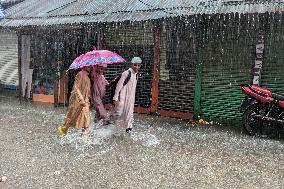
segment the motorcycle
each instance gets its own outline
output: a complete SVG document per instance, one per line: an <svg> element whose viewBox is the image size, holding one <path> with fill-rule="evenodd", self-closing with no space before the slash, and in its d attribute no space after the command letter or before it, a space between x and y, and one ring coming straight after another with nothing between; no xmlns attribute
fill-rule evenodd
<svg viewBox="0 0 284 189"><path fill-rule="evenodd" d="M274 93L267 89L260 87L256 85L241 85L242 91L246 96L241 106L241 112L243 113L242 120L244 128L249 135L255 136L268 137L273 138L280 137L283 132L284 126L284 96L279 94Z"/></svg>

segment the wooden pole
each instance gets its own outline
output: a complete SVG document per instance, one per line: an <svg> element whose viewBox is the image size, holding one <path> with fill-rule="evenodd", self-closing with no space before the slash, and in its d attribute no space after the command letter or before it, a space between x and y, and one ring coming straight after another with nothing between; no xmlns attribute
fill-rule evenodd
<svg viewBox="0 0 284 189"><path fill-rule="evenodd" d="M156 113L158 110L158 88L160 76L160 55L161 37L161 26L157 24L154 27L154 55L153 72L152 91L152 97L151 106L151 110L150 108L151 113Z"/></svg>
<svg viewBox="0 0 284 189"><path fill-rule="evenodd" d="M18 90L19 90L18 93L20 102L22 102L22 71L21 67L22 63L22 45L21 40L22 42L21 35L20 31L17 32L18 42L18 81L19 79L18 83L19 81Z"/></svg>
<svg viewBox="0 0 284 189"><path fill-rule="evenodd" d="M98 42L97 42L98 44L97 47L98 45L97 49L105 49L104 38L104 32L102 26L99 28L98 35Z"/></svg>
<svg viewBox="0 0 284 189"><path fill-rule="evenodd" d="M63 70L61 74L60 82L60 86L59 88L60 92L59 97L59 103L64 105L64 107L67 102L66 98L67 100L68 89L67 87L68 83L68 76L66 70Z"/></svg>

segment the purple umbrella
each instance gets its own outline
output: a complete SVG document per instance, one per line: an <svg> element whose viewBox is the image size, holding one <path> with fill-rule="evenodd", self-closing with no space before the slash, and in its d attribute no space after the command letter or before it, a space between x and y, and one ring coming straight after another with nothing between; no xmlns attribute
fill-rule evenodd
<svg viewBox="0 0 284 189"><path fill-rule="evenodd" d="M78 69L87 66L91 66L99 64L114 64L118 63L125 62L125 59L124 59L119 55L114 52L107 50L96 50L96 48L94 48L94 50L81 55L75 59L71 65L70 66L68 70L74 69Z"/></svg>

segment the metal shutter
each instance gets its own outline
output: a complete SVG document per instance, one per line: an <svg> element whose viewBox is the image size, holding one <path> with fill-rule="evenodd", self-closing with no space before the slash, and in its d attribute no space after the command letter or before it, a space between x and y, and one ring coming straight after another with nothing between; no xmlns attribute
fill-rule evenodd
<svg viewBox="0 0 284 189"><path fill-rule="evenodd" d="M263 63L261 75L260 84L263 87L267 88L273 92L280 93L284 94L284 37L283 24L279 23L278 27L276 27L277 25L273 27L271 27L271 31L269 33L265 42L264 60Z"/></svg>
<svg viewBox="0 0 284 189"><path fill-rule="evenodd" d="M159 110L173 111L178 112L193 113L194 101L194 93L195 71L195 46L194 41L190 25L186 25L186 22L182 20L178 20L175 22L169 24L163 28L161 38L160 72L159 89L159 102L158 106Z"/></svg>
<svg viewBox="0 0 284 189"><path fill-rule="evenodd" d="M116 65L112 65L108 66L108 70L105 74L106 78L110 81L116 77L120 73L125 70L129 68L129 63L134 56L140 56L143 62L143 65L138 74L138 81L136 90L135 101L135 106L143 107L146 108L150 107L151 103L152 74L153 52L153 36L152 25L148 23L143 23L139 24L127 24L117 25L117 27L107 27L104 34L105 38L105 48L118 53L120 55L126 59L127 63L121 63ZM109 91L107 91L107 97L106 101L111 103L110 95Z"/></svg>
<svg viewBox="0 0 284 189"><path fill-rule="evenodd" d="M241 115L239 111L239 108L244 96L241 92L240 84L248 84L251 80L250 70L254 62L254 55L255 49L254 42L255 38L253 37L244 36L237 39L229 39L223 40L221 39L209 40L204 49L203 56L201 89L201 116L209 120L213 120L225 123L230 123L233 121L240 121Z"/></svg>
<svg viewBox="0 0 284 189"><path fill-rule="evenodd" d="M0 76L1 84L5 86L3 87L6 88L15 89L18 85L18 39L16 34L11 32L1 32L0 35Z"/></svg>

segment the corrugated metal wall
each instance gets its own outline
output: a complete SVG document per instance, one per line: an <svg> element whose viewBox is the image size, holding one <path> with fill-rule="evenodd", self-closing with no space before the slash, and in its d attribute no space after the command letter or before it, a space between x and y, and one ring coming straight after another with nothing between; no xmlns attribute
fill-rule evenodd
<svg viewBox="0 0 284 189"><path fill-rule="evenodd" d="M195 89L196 85L195 81L197 72L201 74L200 110L201 116L207 119L223 122L239 121L242 118L239 112L239 108L244 96L241 92L240 84L252 83L252 68L255 62L255 47L258 33L262 30L266 30L265 53L261 82L263 86L267 86L273 90L282 92L284 87L283 80L283 62L284 56L282 52L284 39L283 36L283 17L274 17L267 21L267 15L229 14L226 15L200 15L199 17L168 20L162 23L161 39L160 72L158 103L158 109L179 112L193 112ZM139 75L136 97L136 106L149 108L151 106L153 71L154 41L153 37L154 33L152 23L139 23L119 23L104 25L102 29L104 38L104 48L114 51L123 56L128 62L116 65L109 66L106 73L106 77L109 81L115 78L121 72L129 67L129 62L133 56L140 56L144 62ZM97 38L99 30L93 29L93 34L88 37L84 34L78 41L85 41L83 45L78 42L74 43L76 47L80 46L82 49L71 48L75 53L69 58L73 61L73 55L89 50L91 44L96 42L88 42L90 38ZM267 23L275 22L276 19L278 24L273 24L268 27ZM107 102L111 101L108 90ZM195 69L200 67L200 71ZM65 44L66 48L69 44Z"/></svg>
<svg viewBox="0 0 284 189"><path fill-rule="evenodd" d="M203 41L202 56L202 70L201 93L201 116L207 119L222 122L240 121L241 117L239 110L240 105L245 96L241 92L240 85L250 83L251 81L251 69L254 63L255 55L255 39L256 41L255 31L251 29L250 22L246 20L245 15L230 15L229 19L228 15L217 15L215 16L205 18L204 22L207 27L206 32L202 34Z"/></svg>
<svg viewBox="0 0 284 189"><path fill-rule="evenodd" d="M0 32L0 79L1 83L5 89L6 88L15 89L18 85L18 38L16 34L12 32Z"/></svg>
<svg viewBox="0 0 284 189"><path fill-rule="evenodd" d="M153 57L153 36L152 25L148 23L130 24L118 24L112 25L108 25L104 30L104 44L106 49L115 51L127 60L127 62L116 65L109 65L106 73L106 77L109 81L113 79L120 73L130 67L130 63L131 59L135 56L140 56L143 62L138 75L138 81L136 91L136 96L135 105L141 107L145 107L149 108L151 104L152 77ZM109 95L109 91L107 91L108 102L112 101L111 100Z"/></svg>
<svg viewBox="0 0 284 189"><path fill-rule="evenodd" d="M51 31L39 31L36 34L31 36L31 55L30 60L31 58L31 63L29 68L33 69L33 83L32 90L37 87L38 87L40 83L42 85L49 90L45 93L49 95L54 95L54 81L56 77L57 73L57 67L60 65L57 65L56 60L56 53L54 49L54 44L53 35L49 32Z"/></svg>
<svg viewBox="0 0 284 189"><path fill-rule="evenodd" d="M271 14L268 19L269 19L269 27L266 31L264 57L261 75L260 85L269 89L274 92L276 92L284 94L284 24L284 20L283 15L277 14Z"/></svg>
<svg viewBox="0 0 284 189"><path fill-rule="evenodd" d="M193 112L194 98L195 65L196 58L194 37L191 26L186 24L185 20L173 20L173 22L165 24L162 31L161 44L160 67L159 94L158 99L159 104L158 107L160 109L173 111L180 112Z"/></svg>
<svg viewBox="0 0 284 189"><path fill-rule="evenodd" d="M33 31L32 39L31 44L31 66L34 70L33 78L34 82L37 81L43 81L48 84L50 88L49 93L51 95L60 96L60 80L63 76L64 71L67 70L75 58L82 54L92 50L97 46L97 38L98 28L89 26L89 27L69 29L56 30L52 27L41 30L37 30ZM68 92L67 99L68 99L71 93L76 73L76 71L68 71L68 89L63 88ZM54 83L55 79L59 84L59 86L54 88Z"/></svg>

